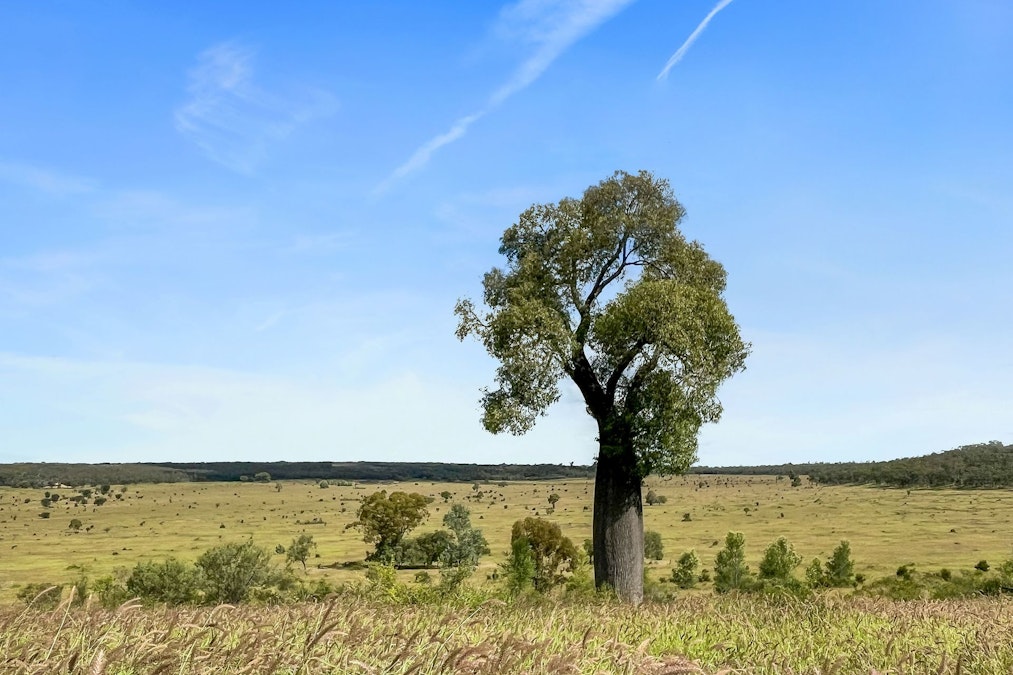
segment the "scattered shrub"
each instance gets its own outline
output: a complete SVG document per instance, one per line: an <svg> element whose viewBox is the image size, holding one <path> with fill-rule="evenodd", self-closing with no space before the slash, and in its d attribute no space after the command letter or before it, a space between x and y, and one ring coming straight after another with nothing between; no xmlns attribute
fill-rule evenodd
<svg viewBox="0 0 1013 675"><path fill-rule="evenodd" d="M732 590L745 590L751 582L749 567L745 564L744 539L744 534L735 532L730 532L726 535L725 546L716 556L715 564L714 587L717 592L722 593Z"/></svg>
<svg viewBox="0 0 1013 675"><path fill-rule="evenodd" d="M653 531L645 531L644 536L644 557L649 560L662 560L664 556L662 539L660 533Z"/></svg>
<svg viewBox="0 0 1013 675"><path fill-rule="evenodd" d="M692 549L683 553L679 558L676 565L671 574L671 581L676 584L681 588L686 589L695 586L698 578L697 573L700 564L700 560L695 551Z"/></svg>

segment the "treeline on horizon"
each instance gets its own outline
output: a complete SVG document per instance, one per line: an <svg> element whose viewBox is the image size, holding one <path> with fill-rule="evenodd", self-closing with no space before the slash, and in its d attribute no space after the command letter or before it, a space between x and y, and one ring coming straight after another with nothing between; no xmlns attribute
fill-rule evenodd
<svg viewBox="0 0 1013 675"><path fill-rule="evenodd" d="M30 463L0 464L0 485L15 487L41 487L58 484L79 485L252 480L259 474L268 474L272 480L415 481L448 482L555 480L594 477L595 466L546 464L530 465L505 464L495 465L412 462L208 462L204 463L148 463L110 464ZM870 484L903 488L920 487L996 488L1013 486L1013 446L993 441L917 457L873 462L813 463L722 467L694 466L688 472L692 474L808 476L812 481L823 485Z"/></svg>
<svg viewBox="0 0 1013 675"><path fill-rule="evenodd" d="M94 464L72 463L28 463L0 464L0 485L15 487L42 487L61 484L77 486L82 485L153 483L163 482L246 481L267 473L271 480L394 481L466 482L489 481L559 480L577 478L594 478L594 467L551 464L526 465L514 464L491 465L426 462L229 462L171 463L112 463Z"/></svg>
<svg viewBox="0 0 1013 675"><path fill-rule="evenodd" d="M812 482L824 485L859 484L870 484L904 488L919 487L993 488L1013 487L1013 445L1004 445L999 440L985 443L962 446L955 449L917 457L871 462L814 463L724 467L692 467L689 472L694 474L808 476Z"/></svg>

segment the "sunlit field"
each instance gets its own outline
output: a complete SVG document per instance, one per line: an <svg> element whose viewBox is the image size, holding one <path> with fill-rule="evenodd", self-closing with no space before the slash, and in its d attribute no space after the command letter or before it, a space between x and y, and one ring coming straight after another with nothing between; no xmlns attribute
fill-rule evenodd
<svg viewBox="0 0 1013 675"><path fill-rule="evenodd" d="M319 487L315 482L144 484L112 487L105 505L75 505L68 500L77 490L50 488L64 497L45 509L39 504L46 490L0 488L0 546L4 552L0 578L0 599L10 602L19 586L28 583L65 583L86 576L93 579L141 561L173 556L189 561L217 543L249 539L272 550L305 531L318 543L317 556L308 562L308 574L337 582L362 579L362 571L340 569L340 563L364 559L368 549L358 530L350 529L360 497L379 489L414 491L432 497L429 519L415 534L439 527L448 504L439 494L451 492L450 503L464 503L490 543L492 555L484 558L473 582L482 583L507 554L512 522L531 514L554 519L578 546L590 536L592 481L468 484L412 483ZM645 507L645 527L661 533L666 559L648 565L651 578L666 578L677 556L694 547L708 569L728 530L745 533L749 563L755 568L765 546L778 536L786 536L806 561L815 556L826 557L841 539L850 540L857 573L873 578L892 574L900 564L914 563L923 571L971 569L982 558L995 564L1012 556L1009 522L1013 521L1013 494L1009 491L904 490L855 487L790 486L789 481L766 477L689 476L649 481L647 487L668 502ZM561 497L550 514L549 494ZM80 520L80 530L70 529L72 519Z"/></svg>

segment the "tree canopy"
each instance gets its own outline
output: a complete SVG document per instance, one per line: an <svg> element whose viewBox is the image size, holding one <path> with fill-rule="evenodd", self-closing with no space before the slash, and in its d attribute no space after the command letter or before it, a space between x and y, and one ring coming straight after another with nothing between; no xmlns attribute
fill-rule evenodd
<svg viewBox="0 0 1013 675"><path fill-rule="evenodd" d="M717 420L722 410L715 394L720 383L743 367L748 348L722 298L726 276L723 267L708 256L699 243L687 240L676 226L685 213L666 182L644 172L635 175L620 172L587 190L581 199L566 198L555 204L533 205L503 234L500 252L507 259L505 268L493 268L483 279L485 311L466 298L457 302L458 338L475 335L499 362L495 388L483 391L483 424L489 432L523 434L560 397L559 381L568 376L582 392L590 414L635 452L638 474L683 472L695 460L697 432L703 423Z"/></svg>

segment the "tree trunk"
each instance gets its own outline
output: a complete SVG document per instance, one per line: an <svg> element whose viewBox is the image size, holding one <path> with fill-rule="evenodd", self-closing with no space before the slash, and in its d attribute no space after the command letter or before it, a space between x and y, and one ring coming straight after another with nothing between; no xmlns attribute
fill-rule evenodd
<svg viewBox="0 0 1013 675"><path fill-rule="evenodd" d="M596 472L593 520L593 554L596 588L611 587L621 600L637 605L643 601L643 572L644 560L643 537L643 512L641 492L642 481L636 470L636 461L631 449L620 449L603 438L600 443Z"/></svg>

